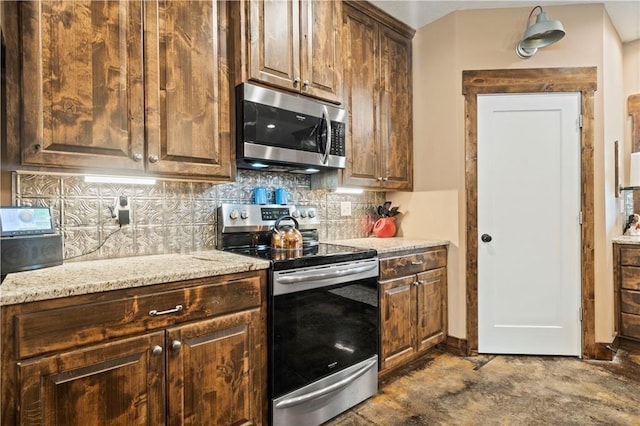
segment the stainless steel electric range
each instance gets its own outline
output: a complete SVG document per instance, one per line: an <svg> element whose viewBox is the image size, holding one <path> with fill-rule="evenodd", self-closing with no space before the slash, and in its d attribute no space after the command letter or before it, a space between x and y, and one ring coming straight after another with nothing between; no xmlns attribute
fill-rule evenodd
<svg viewBox="0 0 640 426"><path fill-rule="evenodd" d="M218 210L218 248L232 252L269 259L268 331L270 419L272 425L318 425L377 393L378 353L378 261L376 251L318 242L319 219L316 208L308 206L282 205L253 205L223 204ZM287 214L297 219L304 243L302 251L271 250L270 244L275 220Z"/></svg>

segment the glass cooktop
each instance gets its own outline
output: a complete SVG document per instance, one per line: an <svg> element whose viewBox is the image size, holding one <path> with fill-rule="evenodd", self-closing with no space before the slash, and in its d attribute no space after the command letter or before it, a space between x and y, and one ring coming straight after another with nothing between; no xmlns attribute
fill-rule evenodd
<svg viewBox="0 0 640 426"><path fill-rule="evenodd" d="M268 246L246 247L241 247L227 248L225 250L240 254L263 258L271 261L273 270L281 270L351 261L372 258L377 256L376 250L324 243L316 243L318 244L305 245L302 250L285 250L273 249Z"/></svg>

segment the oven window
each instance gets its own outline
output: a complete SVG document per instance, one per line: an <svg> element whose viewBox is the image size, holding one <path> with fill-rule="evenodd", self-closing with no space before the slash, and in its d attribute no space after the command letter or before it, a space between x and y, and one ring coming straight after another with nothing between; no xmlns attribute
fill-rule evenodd
<svg viewBox="0 0 640 426"><path fill-rule="evenodd" d="M370 357L378 353L378 288L376 279L372 278L333 286L276 296L272 298L271 321L271 349L272 397L276 398L291 391Z"/></svg>

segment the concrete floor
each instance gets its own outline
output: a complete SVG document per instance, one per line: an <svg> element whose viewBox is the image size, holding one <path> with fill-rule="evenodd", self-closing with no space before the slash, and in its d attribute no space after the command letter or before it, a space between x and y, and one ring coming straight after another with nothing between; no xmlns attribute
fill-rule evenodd
<svg viewBox="0 0 640 426"><path fill-rule="evenodd" d="M571 357L507 356L481 355L477 357L461 358L436 350L405 368L382 380L377 395L327 423L326 426L476 425L640 425L640 345L626 345L619 349L614 361L585 361Z"/></svg>

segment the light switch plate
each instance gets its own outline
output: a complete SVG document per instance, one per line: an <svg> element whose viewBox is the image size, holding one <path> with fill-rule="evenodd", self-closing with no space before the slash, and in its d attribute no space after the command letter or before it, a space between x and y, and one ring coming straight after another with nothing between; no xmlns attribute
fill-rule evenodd
<svg viewBox="0 0 640 426"><path fill-rule="evenodd" d="M341 216L351 216L351 202L347 201L345 201L340 203L341 211Z"/></svg>

